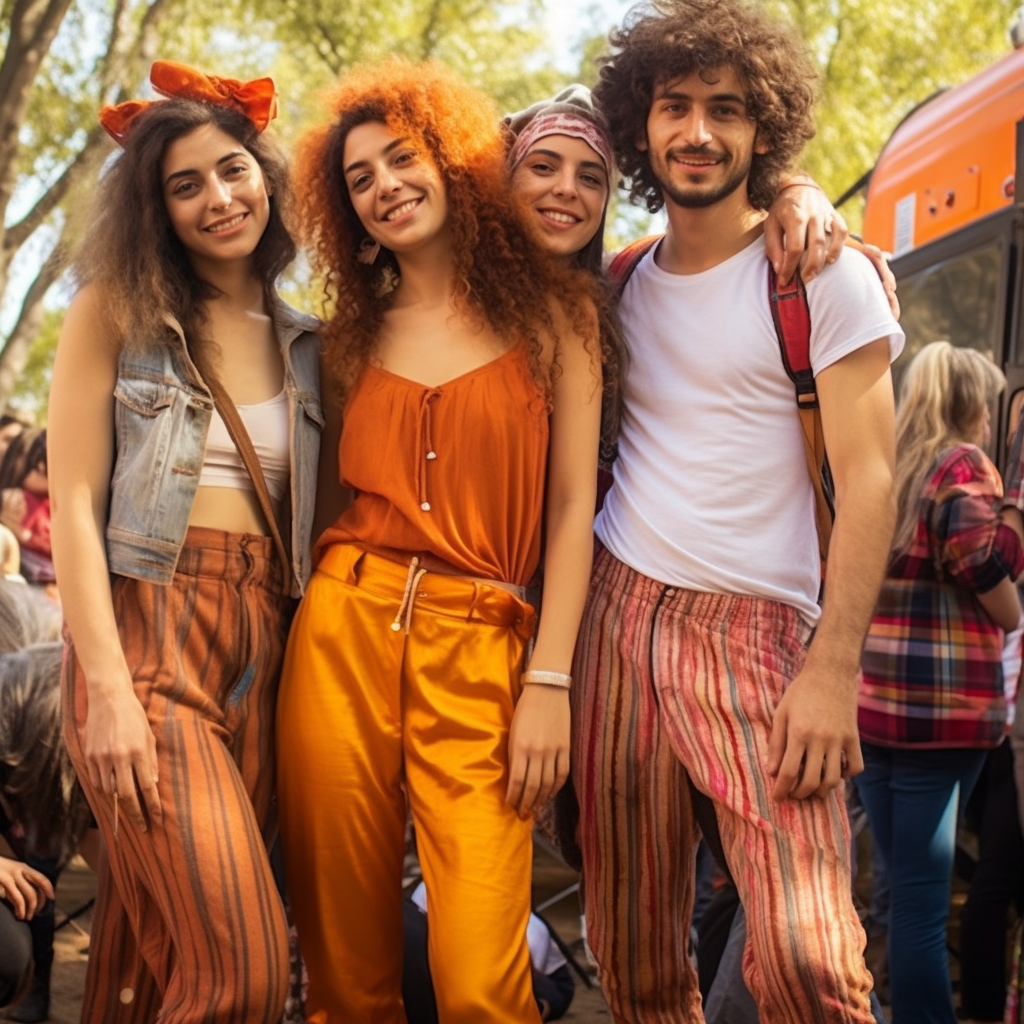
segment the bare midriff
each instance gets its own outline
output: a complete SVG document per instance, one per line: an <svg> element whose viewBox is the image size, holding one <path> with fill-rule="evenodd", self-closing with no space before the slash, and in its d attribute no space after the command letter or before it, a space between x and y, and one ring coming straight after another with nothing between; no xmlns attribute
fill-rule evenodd
<svg viewBox="0 0 1024 1024"><path fill-rule="evenodd" d="M189 521L190 526L201 527L235 533L268 536L269 529L254 490L247 489L201 486L197 490Z"/></svg>

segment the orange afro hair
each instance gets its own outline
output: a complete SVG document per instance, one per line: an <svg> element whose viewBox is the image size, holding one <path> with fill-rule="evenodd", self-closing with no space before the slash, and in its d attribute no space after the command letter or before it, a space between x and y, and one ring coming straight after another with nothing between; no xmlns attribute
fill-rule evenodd
<svg viewBox="0 0 1024 1024"><path fill-rule="evenodd" d="M314 268L323 281L329 316L322 333L327 367L346 392L368 359L391 299L384 277L398 268L393 255L384 248L371 266L358 260L359 247L368 236L353 208L342 171L345 142L351 129L374 120L424 146L445 184L456 284L454 299L463 312L512 344L525 339L529 346L534 375L546 392L550 386L552 367L545 359L545 339L555 339L551 307L544 297L562 306L573 324L589 337L593 334L592 280L582 273L562 268L534 242L509 191L502 133L497 109L489 98L437 64L393 59L349 70L325 100L332 119L308 132L299 140L294 178L302 234Z"/></svg>

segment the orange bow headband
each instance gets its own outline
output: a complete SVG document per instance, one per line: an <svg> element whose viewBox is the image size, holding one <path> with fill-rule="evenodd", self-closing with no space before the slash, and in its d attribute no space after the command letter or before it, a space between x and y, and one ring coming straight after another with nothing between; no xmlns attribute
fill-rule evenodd
<svg viewBox="0 0 1024 1024"><path fill-rule="evenodd" d="M150 80L155 90L165 97L186 99L235 109L250 120L258 132L262 132L278 112L277 94L273 80L269 77L246 82L205 74L184 64L171 61L155 61L150 72ZM101 125L116 142L122 146L135 118L155 101L130 100L114 106L106 106L101 109L99 117Z"/></svg>

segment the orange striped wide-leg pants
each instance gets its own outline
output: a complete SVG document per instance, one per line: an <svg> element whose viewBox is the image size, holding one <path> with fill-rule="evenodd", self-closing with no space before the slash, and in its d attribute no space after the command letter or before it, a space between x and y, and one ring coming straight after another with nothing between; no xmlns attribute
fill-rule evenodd
<svg viewBox="0 0 1024 1024"><path fill-rule="evenodd" d="M639 574L603 550L599 554L577 649L573 695L573 776L579 800L588 936L600 966L601 982L616 1022L634 1024L693 1024L703 1020L696 976L687 956L697 838L688 781L714 801L724 851L746 912L748 932L743 974L764 1019L774 1024L870 1024L871 977L862 958L866 939L852 904L848 824L840 796L775 802L765 767L773 713L788 683L800 670L808 631L793 608L766 600L690 591L662 584Z"/></svg>
<svg viewBox="0 0 1024 1024"><path fill-rule="evenodd" d="M112 799L90 788L79 735L89 706L86 686L73 643L67 642L63 677L66 741L105 841L109 875L101 873L81 1021L88 1024L277 1024L283 1011L288 981L287 930L282 906L270 869L266 847L276 830L273 810L275 701L290 612L269 538L190 528L172 584L162 586L117 576L113 586L114 609L129 671L156 738L163 825L141 833L122 813L114 839Z"/></svg>
<svg viewBox="0 0 1024 1024"><path fill-rule="evenodd" d="M279 797L289 899L309 975L307 1011L310 1024L406 1024L401 995L403 945L401 887L407 808L411 808L429 906L428 954L441 1024L529 1024L540 1021L533 993L526 930L531 897L532 821L522 821L506 803L508 734L518 693L525 640L533 633L533 609L506 589L466 578L430 573L365 552L353 545L337 544L325 551L298 611L289 644L278 709Z"/></svg>

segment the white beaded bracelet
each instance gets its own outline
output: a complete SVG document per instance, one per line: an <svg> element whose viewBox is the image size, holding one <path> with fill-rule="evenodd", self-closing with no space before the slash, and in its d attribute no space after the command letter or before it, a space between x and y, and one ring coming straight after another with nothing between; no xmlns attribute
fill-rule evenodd
<svg viewBox="0 0 1024 1024"><path fill-rule="evenodd" d="M570 674L552 671L530 669L523 673L521 681L525 684L536 684L553 686L565 689L571 689L572 679Z"/></svg>

